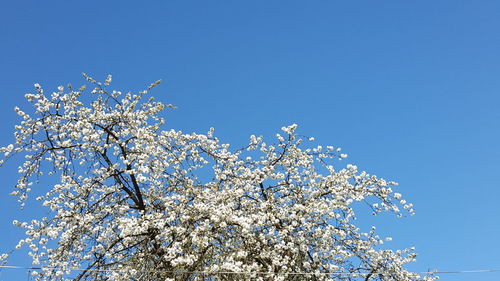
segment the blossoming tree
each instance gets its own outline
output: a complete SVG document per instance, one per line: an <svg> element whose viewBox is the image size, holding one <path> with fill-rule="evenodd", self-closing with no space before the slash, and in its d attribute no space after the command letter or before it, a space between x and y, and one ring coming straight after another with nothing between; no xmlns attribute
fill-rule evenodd
<svg viewBox="0 0 500 281"><path fill-rule="evenodd" d="M311 146L312 140L296 134L296 125L285 127L272 144L265 143L261 137L251 136L248 146L231 151L228 144L221 143L211 129L207 134L185 133L174 130L164 130L164 121L160 114L168 106L147 97L147 92L158 83L137 94L108 91L111 75L103 84L85 76L92 86L93 101L87 104L80 99L86 88L59 87L58 91L47 96L36 83L36 93L25 96L35 106L30 115L16 107L16 112L22 119L15 132L16 143L0 148L6 159L15 154L23 155L26 161L19 166L20 177L12 194L29 207L28 195L32 193L44 194L35 199L51 211L48 216L14 224L26 229L26 236L17 247L28 245L33 264L41 268L34 273L38 280L396 280L434 280L432 276L420 276L404 269L404 264L414 260L415 255L412 249L394 251L381 248L382 241L373 228L365 233L353 224L355 217L355 202L365 202L372 212L413 213L412 207L390 188L396 184L358 170L354 164L336 168L338 158L346 157L335 147ZM31 191L39 180L47 179L42 174L57 179L57 183L40 193L42 185Z"/></svg>

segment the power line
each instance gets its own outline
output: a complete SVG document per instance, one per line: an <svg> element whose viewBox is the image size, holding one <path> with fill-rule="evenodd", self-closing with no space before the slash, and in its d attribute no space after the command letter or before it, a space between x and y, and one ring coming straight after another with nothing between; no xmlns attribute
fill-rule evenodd
<svg viewBox="0 0 500 281"><path fill-rule="evenodd" d="M284 272L280 273L272 272L263 272L259 271L251 272L218 271L180 271L152 270L134 270L138 272L161 273L186 274L184 273L199 274L208 274L215 275L224 274L247 275L336 275L350 275L365 276L369 274L384 275L388 273L380 272L339 272ZM128 269L90 269L76 268L48 267L19 266L9 265L0 265L0 269L17 269L38 270L58 270L102 272L121 272L132 271ZM500 272L500 269L480 269L478 270L467 270L445 271L433 271L415 272L418 274L431 274L435 275L446 274L481 273L494 272Z"/></svg>

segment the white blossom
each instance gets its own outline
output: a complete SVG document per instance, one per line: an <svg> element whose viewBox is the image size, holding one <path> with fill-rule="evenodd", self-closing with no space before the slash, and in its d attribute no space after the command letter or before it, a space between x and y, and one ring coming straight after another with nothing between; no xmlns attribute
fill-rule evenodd
<svg viewBox="0 0 500 281"><path fill-rule="evenodd" d="M172 107L145 96L159 81L137 94L108 91L111 75L102 84L85 74L87 81L92 84L93 101L87 103L82 98L85 88L58 87L58 91L46 97L41 86L35 85L36 93L25 95L34 108L28 114L16 107L16 112L22 119L15 132L15 142L0 149L6 159L15 153L24 154L25 160L19 167L20 176L13 193L24 205L32 188L37 188L37 200L47 208L48 216L27 222L14 221L13 225L26 229L26 237L18 242L18 247L27 246L32 262L44 267L32 275L38 280L368 280L367 274L374 273L370 280L399 281L435 280L432 276L420 276L405 269L405 265L416 258L412 248L394 251L381 247L383 242L373 228L365 233L353 223L356 218L354 205L356 201L366 201L374 212L413 213L413 206L392 190L396 184L359 170L354 164L343 166L336 159L348 157L340 149L328 146L307 147L304 137L295 133L297 125L284 126L276 141L264 142L263 137L251 136L247 148L234 149L214 136L213 127L207 134L187 133L165 128L162 111ZM35 183L49 179L59 181L50 188ZM89 268L85 271L71 272L71 268ZM298 272L319 274L293 275ZM237 275L240 271L252 275Z"/></svg>

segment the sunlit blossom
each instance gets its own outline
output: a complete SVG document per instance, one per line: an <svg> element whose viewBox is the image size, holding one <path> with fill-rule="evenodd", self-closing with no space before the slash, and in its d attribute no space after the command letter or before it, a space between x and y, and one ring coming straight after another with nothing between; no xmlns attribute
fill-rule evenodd
<svg viewBox="0 0 500 281"><path fill-rule="evenodd" d="M348 156L332 146L309 147L304 140L315 141L297 134L298 125L285 126L275 140L264 142L261 136L250 136L248 145L242 149L234 149L214 136L213 127L207 134L189 133L165 128L162 112L171 107L148 97L148 93L159 81L137 94L108 91L106 87L111 83L111 75L102 83L84 75L92 87L93 101L87 104L81 98L85 88L60 87L47 98L41 86L35 83L36 92L25 97L34 106L30 114L15 108L22 120L15 130L15 142L0 149L6 159L15 153L24 154L25 160L19 167L20 176L13 195L18 197L22 204L26 203L31 188L37 188L37 198L49 213L48 217L25 222L13 221L15 225L26 229L26 237L17 244L18 249L26 245L33 262L46 268L33 273L35 280L64 280L76 277L71 268L100 269L78 272L80 280L250 280L237 275L209 274L215 272L250 272L252 280L388 280L399 281L434 280L433 276L422 276L405 270L404 265L416 258L412 248L394 251L381 247L382 241L373 228L365 233L355 225L355 201L365 201L373 212L413 213L412 205L403 200L401 194L393 192L394 183L369 174L352 164L337 160ZM35 184L48 178L59 180L51 187ZM293 272L324 273L297 277ZM273 272L272 276L255 272Z"/></svg>

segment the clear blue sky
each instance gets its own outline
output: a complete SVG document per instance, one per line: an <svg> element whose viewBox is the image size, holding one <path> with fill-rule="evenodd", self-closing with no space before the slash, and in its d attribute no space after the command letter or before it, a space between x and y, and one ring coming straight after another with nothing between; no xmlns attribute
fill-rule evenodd
<svg viewBox="0 0 500 281"><path fill-rule="evenodd" d="M113 74L116 89L139 90L159 78L165 82L153 92L156 98L180 107L167 116L167 125L185 131L206 132L212 125L222 140L239 145L245 143L250 134L272 136L281 126L298 123L300 133L315 137L320 144L340 146L350 155L346 163L353 163L370 172L400 182L400 190L416 207L415 217L368 220L395 240L388 245L393 248L416 245L419 256L413 270L460 270L500 268L499 180L500 172L500 1L476 1L446 0L428 1L77 1L3 1L0 10L0 125L2 146L12 141L13 126L18 120L11 108L23 103L23 96L36 81L50 91L60 84L82 85L81 71L103 80L108 73ZM15 179L16 164L0 169L2 184L0 195L0 251L10 249L22 233L9 223L15 218L32 216L34 211L20 211L14 199L8 196ZM443 281L500 280L500 273L441 275ZM0 280L24 280L24 271L2 270ZM11 264L30 265L30 259L17 256Z"/></svg>

